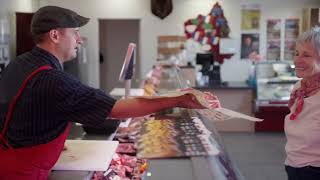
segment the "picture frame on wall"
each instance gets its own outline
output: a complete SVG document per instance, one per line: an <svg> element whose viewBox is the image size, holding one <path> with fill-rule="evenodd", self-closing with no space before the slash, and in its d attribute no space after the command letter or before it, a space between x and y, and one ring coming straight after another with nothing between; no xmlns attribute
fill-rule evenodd
<svg viewBox="0 0 320 180"><path fill-rule="evenodd" d="M291 39L287 40L285 40L284 55L284 59L287 60L293 60L294 54L296 47L296 41Z"/></svg>
<svg viewBox="0 0 320 180"><path fill-rule="evenodd" d="M266 56L267 60L280 60L281 54L281 40L279 39L270 39L272 40L267 40L267 54Z"/></svg>
<svg viewBox="0 0 320 180"><path fill-rule="evenodd" d="M271 19L267 20L267 51L266 56L267 60L280 60L281 56L281 19Z"/></svg>
<svg viewBox="0 0 320 180"><path fill-rule="evenodd" d="M299 34L300 25L300 21L299 18L291 18L285 20L285 35L284 54L284 59L287 60L293 60L293 58L296 46L296 40Z"/></svg>
<svg viewBox="0 0 320 180"><path fill-rule="evenodd" d="M242 12L241 29L244 30L259 30L260 28L260 21L261 17L260 4L243 4L242 7L241 14Z"/></svg>
<svg viewBox="0 0 320 180"><path fill-rule="evenodd" d="M281 35L281 19L268 19L267 22L267 39L280 39Z"/></svg>
<svg viewBox="0 0 320 180"><path fill-rule="evenodd" d="M299 19L297 18L293 18L291 19L286 19L285 22L285 39L296 39L298 37L299 33Z"/></svg>
<svg viewBox="0 0 320 180"><path fill-rule="evenodd" d="M254 56L258 54L259 54L259 34L257 33L248 33L246 34L242 34L241 37L241 53L240 55L241 59L250 59L250 56Z"/></svg>

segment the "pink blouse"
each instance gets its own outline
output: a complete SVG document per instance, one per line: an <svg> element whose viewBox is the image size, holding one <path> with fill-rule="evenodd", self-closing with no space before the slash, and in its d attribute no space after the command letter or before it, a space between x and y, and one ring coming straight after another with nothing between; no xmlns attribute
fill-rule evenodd
<svg viewBox="0 0 320 180"><path fill-rule="evenodd" d="M286 116L285 121L285 131L287 139L286 147L285 148L287 156L285 164L290 166L295 167L311 166L320 167L320 91L312 96L304 98L304 105L302 110L295 120L289 120L291 113ZM295 86L294 90L300 87L300 81ZM296 101L290 110L294 110L296 106Z"/></svg>

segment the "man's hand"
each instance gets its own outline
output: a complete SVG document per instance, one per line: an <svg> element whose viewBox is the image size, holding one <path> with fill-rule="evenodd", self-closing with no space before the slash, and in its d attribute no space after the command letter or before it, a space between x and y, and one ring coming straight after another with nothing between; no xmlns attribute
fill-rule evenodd
<svg viewBox="0 0 320 180"><path fill-rule="evenodd" d="M196 109L215 108L220 107L220 103L216 96L210 93L204 93L200 91L194 90L189 92L165 96L163 97L148 98L144 97L138 97L130 99L121 99L117 101L113 107L109 117L118 118L123 118L144 116L153 113L161 111L168 108L179 107L192 109Z"/></svg>
<svg viewBox="0 0 320 180"><path fill-rule="evenodd" d="M193 94L186 94L179 97L179 104L178 106L183 108L196 109L203 109L207 108L200 104L200 103Z"/></svg>
<svg viewBox="0 0 320 180"><path fill-rule="evenodd" d="M217 96L216 97L213 93L209 92L205 91L207 92L200 93L203 97L200 99L204 99L205 100L207 105L204 105L207 107L203 107L200 102L198 102L196 97L192 94L187 94L185 95L190 95L189 100L188 98L181 101L187 101L180 103L183 105L180 107L191 108L197 109L210 108L221 108L221 104ZM188 89L178 89L179 91L183 91L188 92L186 91L191 91L194 89L190 88L186 88ZM191 101L190 99L191 97ZM204 96L203 95L204 93Z"/></svg>

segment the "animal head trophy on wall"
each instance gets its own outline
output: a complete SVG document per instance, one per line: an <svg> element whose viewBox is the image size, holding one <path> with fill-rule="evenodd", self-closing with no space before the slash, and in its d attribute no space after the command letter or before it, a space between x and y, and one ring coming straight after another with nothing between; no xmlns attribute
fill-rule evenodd
<svg viewBox="0 0 320 180"><path fill-rule="evenodd" d="M151 0L151 5L152 13L156 16L162 19L163 19L169 15L172 11L173 7L172 0Z"/></svg>
<svg viewBox="0 0 320 180"><path fill-rule="evenodd" d="M198 15L196 18L187 20L184 24L185 34L188 39L192 39L197 42L201 44L202 50L208 52L212 52L216 61L222 64L225 58L228 59L234 54L220 54L219 45L221 38L225 38L229 36L230 29L229 28L228 23L224 15L223 11L221 7L218 3L215 3L208 15Z"/></svg>

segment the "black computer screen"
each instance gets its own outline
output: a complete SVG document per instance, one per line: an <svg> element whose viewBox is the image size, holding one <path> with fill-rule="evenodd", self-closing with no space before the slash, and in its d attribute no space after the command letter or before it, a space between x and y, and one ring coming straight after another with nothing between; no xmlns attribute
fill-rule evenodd
<svg viewBox="0 0 320 180"><path fill-rule="evenodd" d="M197 53L196 56L196 63L202 65L202 64L206 64L210 63L208 64L213 64L214 59L213 58L213 54L211 53Z"/></svg>
<svg viewBox="0 0 320 180"><path fill-rule="evenodd" d="M211 67L214 62L214 58L212 53L197 53L196 58L196 64L202 65L202 67L201 71L203 74L204 75L208 75L210 70L211 70Z"/></svg>

